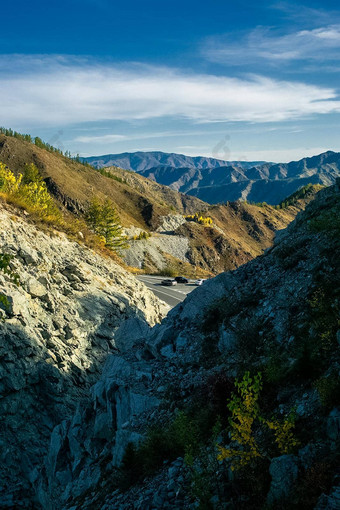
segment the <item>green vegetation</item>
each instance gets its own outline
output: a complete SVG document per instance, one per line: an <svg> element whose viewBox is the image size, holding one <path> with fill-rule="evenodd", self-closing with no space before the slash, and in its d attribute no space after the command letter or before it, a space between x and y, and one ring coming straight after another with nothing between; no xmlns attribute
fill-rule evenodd
<svg viewBox="0 0 340 510"><path fill-rule="evenodd" d="M125 236L123 236L119 216L115 208L107 198L103 203L95 198L91 202L86 214L86 220L91 230L102 239L105 246L113 250L127 247L127 241Z"/></svg>
<svg viewBox="0 0 340 510"><path fill-rule="evenodd" d="M80 164L84 166L93 168L89 163L85 162L80 158L79 153L76 157L72 157L71 153L68 151L63 152L61 149L55 147L48 143L44 142L41 138L37 137L32 138L30 134L22 134L18 132L8 128L0 127L0 133L6 136L15 138L32 144L51 153L57 154L69 159L73 160Z"/></svg>
<svg viewBox="0 0 340 510"><path fill-rule="evenodd" d="M314 194L316 192L322 189L323 187L322 185L314 184L308 183L310 184L305 185L289 196L276 205L271 205L264 201L262 202L254 202L245 200L244 203L245 203L259 207L272 207L277 210L281 209L285 209L296 204L298 200L303 199Z"/></svg>
<svg viewBox="0 0 340 510"><path fill-rule="evenodd" d="M168 264L165 268L161 269L157 274L159 274L159 276L174 277L177 275L177 271L176 270L172 265Z"/></svg>
<svg viewBox="0 0 340 510"><path fill-rule="evenodd" d="M240 382L237 378L235 384L237 392L232 394L228 407L232 415L229 421L230 427L230 437L232 441L232 446L227 448L217 445L219 451L218 460L228 459L232 470L238 470L246 467L254 463L258 458L266 455L263 449L261 449L255 435L255 428L266 427L274 432L274 441L280 454L288 454L293 452L299 444L293 433L295 425L295 414L292 412L282 420L278 420L277 418L265 419L261 413L258 401L260 393L263 387L261 373L251 377L249 372L246 372Z"/></svg>
<svg viewBox="0 0 340 510"><path fill-rule="evenodd" d="M328 375L320 378L314 382L314 387L317 389L321 403L326 410L330 410L340 402L340 380L337 372L334 370Z"/></svg>
<svg viewBox="0 0 340 510"><path fill-rule="evenodd" d="M203 412L204 418L194 413L180 411L172 421L164 426L155 426L149 429L144 440L137 446L130 444L126 450L122 464L122 478L123 482L128 480L129 484L134 483L141 478L151 474L157 469L162 466L164 460L173 460L180 456L185 457L186 461L191 465L193 457L197 452L202 443L205 431L202 427L202 420L206 419L206 413Z"/></svg>
<svg viewBox="0 0 340 510"><path fill-rule="evenodd" d="M123 184L124 184L128 185L127 181L121 177L118 176L109 171L108 171L103 168L98 168L91 167L102 175L106 177L114 180ZM82 161L79 162L83 163ZM91 166L90 164L89 166Z"/></svg>
<svg viewBox="0 0 340 510"><path fill-rule="evenodd" d="M261 202L255 202L246 200L242 200L242 203L259 207L267 207L265 206L272 207L277 207L275 206L271 206L266 202L265 201Z"/></svg>
<svg viewBox="0 0 340 510"><path fill-rule="evenodd" d="M2 134L6 136L13 137L23 141L25 141L29 143L33 143L33 138L28 134L22 134L18 132L11 129L3 128L5 127L0 127L0 134Z"/></svg>
<svg viewBox="0 0 340 510"><path fill-rule="evenodd" d="M323 210L315 217L312 218L309 223L309 228L312 232L317 233L324 233L333 238L339 241L340 237L340 204L338 200L333 206Z"/></svg>
<svg viewBox="0 0 340 510"><path fill-rule="evenodd" d="M86 244L91 247L103 251L103 247L109 249L107 253L126 246L126 238L121 234L122 230L118 215L113 207L107 200L104 204L94 201L90 206L87 217L89 228L83 219L76 218L67 212L61 213L48 190L45 182L34 164L26 165L21 173L17 177L7 166L0 162L0 197L10 204L27 211L35 222L59 229L71 237L79 240L79 233Z"/></svg>
<svg viewBox="0 0 340 510"><path fill-rule="evenodd" d="M290 206L294 206L298 200L305 198L312 195L316 192L322 189L324 187L321 185L314 185L310 183L302 187L282 201L274 208L280 209L284 209Z"/></svg>
<svg viewBox="0 0 340 510"><path fill-rule="evenodd" d="M179 410L173 419L166 423L159 424L152 427L147 431L145 439L138 445L129 445L125 453L121 473L121 482L125 488L160 468L165 460L171 461L180 456L184 458L186 465L191 467L193 476L195 472L193 465L201 450L209 443L213 446L220 431L227 423L229 412L225 405L225 401L230 394L232 383L223 371L213 375L193 394L191 405L183 404L183 398L175 387L167 396L167 400L177 401ZM199 486L199 480L196 476L196 481Z"/></svg>
<svg viewBox="0 0 340 510"><path fill-rule="evenodd" d="M0 270L4 273L9 276L10 279L15 285L19 285L20 281L19 275L11 269L10 264L10 263L13 258L13 256L6 254L0 253ZM0 293L0 304L2 304L5 309L8 309L9 305L8 298L2 293Z"/></svg>
<svg viewBox="0 0 340 510"><path fill-rule="evenodd" d="M231 431L230 436L231 440L237 443L237 447L233 448L225 448L218 445L219 454L217 460L231 459L231 470L238 469L248 465L256 458L261 456L258 445L255 439L253 429L255 420L259 420L260 412L258 401L259 395L262 388L262 378L260 373L253 378L251 377L249 372L246 372L242 381L235 380L235 386L238 393L233 393L227 407L231 411L230 426Z"/></svg>
<svg viewBox="0 0 340 510"><path fill-rule="evenodd" d="M150 238L151 236L151 234L149 232L143 231L137 235L133 236L133 240L146 240Z"/></svg>
<svg viewBox="0 0 340 510"><path fill-rule="evenodd" d="M23 173L17 177L4 164L0 162L0 191L5 199L14 204L23 207L30 212L47 221L58 223L61 217L60 211L59 211L47 189L46 184L42 179L37 168L33 165L26 165Z"/></svg>

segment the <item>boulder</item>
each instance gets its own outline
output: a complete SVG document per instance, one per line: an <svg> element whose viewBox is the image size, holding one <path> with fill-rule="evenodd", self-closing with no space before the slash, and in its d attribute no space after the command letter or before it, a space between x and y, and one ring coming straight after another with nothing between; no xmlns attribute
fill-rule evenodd
<svg viewBox="0 0 340 510"><path fill-rule="evenodd" d="M327 420L327 434L329 439L334 443L336 443L340 438L340 408L334 408L330 413Z"/></svg>
<svg viewBox="0 0 340 510"><path fill-rule="evenodd" d="M40 298L44 297L47 293L48 292L46 286L41 283L41 282L34 278L30 278L27 282L26 286L27 288L27 292L34 298Z"/></svg>
<svg viewBox="0 0 340 510"><path fill-rule="evenodd" d="M291 455L284 455L279 457L272 459L269 470L272 479L269 492L267 496L267 502L269 505L273 505L278 502L283 502L287 500L293 491L294 485L297 479L299 470L298 465L298 457Z"/></svg>

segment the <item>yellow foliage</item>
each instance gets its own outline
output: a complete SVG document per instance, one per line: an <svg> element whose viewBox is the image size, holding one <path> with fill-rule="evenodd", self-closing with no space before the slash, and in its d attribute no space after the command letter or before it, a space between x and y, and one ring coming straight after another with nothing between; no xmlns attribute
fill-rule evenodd
<svg viewBox="0 0 340 510"><path fill-rule="evenodd" d="M194 213L196 214L184 216L187 221L193 221L200 224L207 226L212 225L213 223L213 221L211 217L204 217L198 213Z"/></svg>
<svg viewBox="0 0 340 510"><path fill-rule="evenodd" d="M281 454L287 454L292 452L299 444L293 433L295 425L295 416L293 412L281 422L277 419L265 420L261 415L258 403L259 395L262 388L262 377L260 372L253 379L247 371L241 381L236 380L235 385L238 393L233 393L229 402L228 407L232 414L229 421L230 425L230 437L232 441L231 447L227 448L217 444L218 453L217 458L220 462L228 458L231 462L231 469L233 470L245 467L252 463L255 459L263 456L257 443L254 434L254 425L265 425L274 432L275 442Z"/></svg>
<svg viewBox="0 0 340 510"><path fill-rule="evenodd" d="M34 173L33 170L36 170L36 180L32 180L27 183L24 183L22 173L17 178L7 166L0 162L0 191L14 203L22 206L30 211L35 213L40 217L46 219L52 216L55 221L60 215L60 213L47 189L46 184L40 177L36 168L32 164L29 168L33 177Z"/></svg>
<svg viewBox="0 0 340 510"><path fill-rule="evenodd" d="M295 426L295 417L293 413L291 413L280 423L278 420L274 419L270 422L269 420L265 422L269 428L274 432L275 437L275 441L281 454L290 454L299 444L298 440L294 437L293 430Z"/></svg>
<svg viewBox="0 0 340 510"><path fill-rule="evenodd" d="M21 173L17 179L10 169L6 167L6 165L0 162L0 190L5 193L9 193L11 194L17 192L20 186L22 178Z"/></svg>
<svg viewBox="0 0 340 510"><path fill-rule="evenodd" d="M259 416L258 398L262 387L262 378L260 373L253 378L251 377L249 372L246 372L241 382L236 380L235 384L238 394L233 393L230 401L228 407L232 414L230 421L231 431L230 436L232 440L237 443L237 447L233 448L225 448L218 446L219 451L218 460L231 459L232 461L231 468L232 470L247 466L254 459L261 456L257 443L253 434L253 426L255 421Z"/></svg>
<svg viewBox="0 0 340 510"><path fill-rule="evenodd" d="M57 213L57 209L50 194L49 193L44 182L36 183L38 182L30 182L30 183L19 188L19 195L38 212L40 216L46 216Z"/></svg>

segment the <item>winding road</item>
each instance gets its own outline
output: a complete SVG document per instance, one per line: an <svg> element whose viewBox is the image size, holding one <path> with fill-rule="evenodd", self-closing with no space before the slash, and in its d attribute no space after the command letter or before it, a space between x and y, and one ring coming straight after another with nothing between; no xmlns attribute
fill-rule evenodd
<svg viewBox="0 0 340 510"><path fill-rule="evenodd" d="M141 275L137 277L139 281L143 282L158 298L167 303L171 308L175 307L179 303L183 301L190 292L191 292L198 287L190 279L188 284L179 284L170 287L161 285L161 281L168 278L164 277L144 275Z"/></svg>

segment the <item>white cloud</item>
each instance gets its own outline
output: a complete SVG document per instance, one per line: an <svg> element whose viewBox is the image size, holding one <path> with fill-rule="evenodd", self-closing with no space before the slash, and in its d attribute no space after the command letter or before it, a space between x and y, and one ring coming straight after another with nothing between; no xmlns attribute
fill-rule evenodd
<svg viewBox="0 0 340 510"><path fill-rule="evenodd" d="M321 61L340 60L340 24L335 24L308 30L302 30L282 35L271 29L263 27L259 27L247 34L240 40L235 41L235 37L232 34L221 38L211 38L205 42L202 52L205 57L214 62L239 64L240 65L250 62L254 63L263 60L279 63L301 60Z"/></svg>
<svg viewBox="0 0 340 510"><path fill-rule="evenodd" d="M75 142L86 143L95 143L99 144L106 143L110 143L119 142L126 139L127 137L123 135L109 134L108 135L98 136L80 136L76 137L73 141Z"/></svg>
<svg viewBox="0 0 340 510"><path fill-rule="evenodd" d="M213 122L236 121L261 122L289 120L306 116L340 111L340 102L334 89L293 82L276 80L254 75L244 79L203 74L188 73L165 67L155 67L139 64L119 66L109 63L95 63L90 60L60 56L55 58L42 56L28 57L0 57L0 99L1 123L8 126L46 127L107 120L121 120L128 121L166 117L190 119L196 122Z"/></svg>

